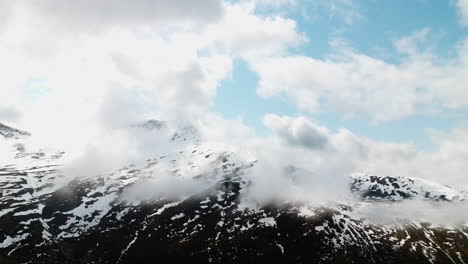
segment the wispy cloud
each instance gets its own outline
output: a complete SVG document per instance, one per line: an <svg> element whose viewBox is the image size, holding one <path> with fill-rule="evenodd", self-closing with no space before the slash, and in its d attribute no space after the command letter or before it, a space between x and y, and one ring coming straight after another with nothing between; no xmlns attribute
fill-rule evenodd
<svg viewBox="0 0 468 264"><path fill-rule="evenodd" d="M466 0L456 0L455 5L458 10L458 12L460 16L460 22L464 27L468 26L468 1Z"/></svg>
<svg viewBox="0 0 468 264"><path fill-rule="evenodd" d="M259 94L265 97L286 95L301 108L313 113L330 110L338 112L347 117L366 115L375 122L381 122L404 118L425 111L433 112L444 108L461 109L468 107L468 95L465 87L468 56L466 38L457 48L457 58L442 60L429 49L420 49L422 40L430 33L426 28L408 37L398 40L395 44L396 48L404 57L402 64L393 64L341 46L339 50L325 59L317 59L310 57L298 55L284 56L273 56L262 61L252 61L253 69L260 74Z"/></svg>

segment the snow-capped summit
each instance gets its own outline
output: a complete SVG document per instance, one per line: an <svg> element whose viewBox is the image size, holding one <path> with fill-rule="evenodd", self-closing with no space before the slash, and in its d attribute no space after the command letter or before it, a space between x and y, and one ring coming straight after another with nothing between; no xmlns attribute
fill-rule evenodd
<svg viewBox="0 0 468 264"><path fill-rule="evenodd" d="M456 190L451 187L438 184L419 178L395 176L373 176L361 173L356 173L351 176L351 183L353 191L360 194L364 198L368 199L387 200L420 199L425 199L435 201L458 201L466 199L466 194Z"/></svg>
<svg viewBox="0 0 468 264"><path fill-rule="evenodd" d="M468 225L441 228L418 222L405 225L388 226L369 223L353 214L353 206L348 204L314 205L303 203L266 204L251 206L243 199L250 186L248 174L255 163L246 161L219 145L200 141L197 130L191 126L168 132L163 138L171 147L168 152L156 152L139 165L130 164L115 171L98 175L85 175L72 179L67 178L59 163L63 152L31 156L26 152L15 158L13 163L0 166L0 263L236 263L468 263ZM450 188L414 178L356 175L351 178L353 190L361 193L365 204L373 203L376 198L393 200L416 197L450 201L461 199L461 194ZM283 171L297 184L298 173L308 173L296 167L289 167ZM148 122L151 135L165 132L158 122Z"/></svg>

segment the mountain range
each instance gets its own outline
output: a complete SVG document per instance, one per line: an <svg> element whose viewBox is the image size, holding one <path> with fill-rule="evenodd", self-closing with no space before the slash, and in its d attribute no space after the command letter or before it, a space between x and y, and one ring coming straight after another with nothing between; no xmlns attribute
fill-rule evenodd
<svg viewBox="0 0 468 264"><path fill-rule="evenodd" d="M0 140L5 142L7 157L0 162L0 263L259 263L458 263L468 263L468 218L465 222L443 225L420 219L404 219L400 222L390 223L371 222L358 212L370 206L390 206L398 208L408 201L420 201L444 208L466 202L467 194L453 188L418 178L395 176L378 176L356 173L349 176L350 201L321 203L290 201L256 204L244 199L252 183L248 173L259 161L246 161L220 145L204 142L194 127L183 127L163 139L173 148L165 154L155 150L154 155L137 164L128 164L116 170L96 175L68 176L63 168L68 154L61 150L30 149L26 141L35 135L0 123ZM159 137L165 137L161 131L167 124L156 119L134 125L129 129L143 129ZM285 176L294 179L299 168L292 167L284 171Z"/></svg>

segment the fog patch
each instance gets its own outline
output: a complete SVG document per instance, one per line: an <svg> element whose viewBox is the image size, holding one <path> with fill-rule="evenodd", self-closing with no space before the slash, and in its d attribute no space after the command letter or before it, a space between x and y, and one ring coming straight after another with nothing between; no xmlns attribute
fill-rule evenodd
<svg viewBox="0 0 468 264"><path fill-rule="evenodd" d="M139 201L154 201L166 199L171 200L177 200L184 199L189 196L197 194L207 189L210 184L208 178L200 177L179 177L173 173L174 169L166 164L167 165L158 165L158 169L152 171L151 175L142 175L141 179L125 190L123 197L126 200L130 202Z"/></svg>
<svg viewBox="0 0 468 264"><path fill-rule="evenodd" d="M353 205L353 213L354 217L361 218L372 224L411 224L417 222L426 222L434 225L449 226L461 226L468 223L468 201L453 201L449 202L435 201L429 201L418 199L406 200L394 202L388 201L362 202Z"/></svg>
<svg viewBox="0 0 468 264"><path fill-rule="evenodd" d="M144 122L138 122L123 128L107 130L100 135L99 139L92 144L87 145L83 151L75 156L65 164L64 169L65 174L70 177L92 176L111 172L131 164L137 166L144 166L148 158L153 158L158 157L163 153L170 153L182 148L189 142L170 142L176 130L166 123L161 123L161 126L150 128L144 125L151 121Z"/></svg>
<svg viewBox="0 0 468 264"><path fill-rule="evenodd" d="M21 113L15 108L10 106L4 107L0 106L0 122L4 121L9 122L15 123L19 121L21 117Z"/></svg>
<svg viewBox="0 0 468 264"><path fill-rule="evenodd" d="M273 137L266 139L262 139L252 143L249 147L250 155L258 160L257 164L251 169L247 176L251 183L246 194L246 199L262 204L267 203L274 203L295 202L299 201L306 202L326 202L330 201L343 200L350 195L349 186L349 182L346 176L354 170L354 163L334 151L322 152L312 152L307 149L299 147L284 145L281 139Z"/></svg>
<svg viewBox="0 0 468 264"><path fill-rule="evenodd" d="M288 143L292 145L302 146L313 150L316 149L324 149L328 142L328 130L315 124L303 117L291 118L286 116L282 117L270 114L265 116L263 120L266 126L272 129L273 132Z"/></svg>

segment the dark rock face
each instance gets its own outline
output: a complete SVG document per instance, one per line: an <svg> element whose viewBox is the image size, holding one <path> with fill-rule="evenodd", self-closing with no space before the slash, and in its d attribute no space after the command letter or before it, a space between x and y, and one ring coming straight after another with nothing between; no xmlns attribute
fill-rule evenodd
<svg viewBox="0 0 468 264"><path fill-rule="evenodd" d="M201 263L463 263L468 261L468 228L446 229L432 227L428 224L410 224L399 227L390 227L366 224L360 220L352 218L349 213L353 209L342 204L332 208L315 208L312 214L304 214L299 204L285 204L281 206L265 206L253 209L244 207L240 195L242 191L248 184L242 176L251 164L237 166L223 174L216 184L198 194L176 200L164 199L133 204L122 199L125 189L131 186L117 183L137 177L142 170L134 168L123 169L115 179L110 176L72 181L64 187L47 194L41 195L15 208L18 201L8 195L2 197L2 209L14 208L0 217L1 240L5 242L5 237L21 239L0 249L1 263L180 263L188 262ZM51 168L41 168L31 172L3 171L2 177L42 177L51 172ZM24 196L35 191L27 188L15 194ZM221 168L229 159L217 159ZM14 188L19 190L24 178Z"/></svg>
<svg viewBox="0 0 468 264"><path fill-rule="evenodd" d="M109 174L69 180L60 172L59 165L64 152L34 154L18 151L21 155L14 156L18 163L0 166L0 263L220 263L461 263L468 263L468 226L440 227L426 223L410 222L399 225L376 225L354 216L352 206L341 204L311 207L304 204L288 203L272 205L251 206L242 198L250 184L246 173L256 163L247 163L237 160L234 154L195 144L174 153L149 159L142 165L132 165ZM420 197L437 201L455 202L465 195L450 188L411 178L366 176L352 176L351 188L362 196L365 203L400 200ZM133 197L158 187L157 183L146 182L153 176L162 172L157 168L165 162L173 165L169 173L174 178L191 176L195 183L200 182L202 187L192 194L169 195L139 199ZM185 141L189 136L180 132L174 140Z"/></svg>
<svg viewBox="0 0 468 264"><path fill-rule="evenodd" d="M5 125L1 123L0 124L0 135L1 135L5 138L18 138L22 136L31 136L31 134L27 132L16 129Z"/></svg>

